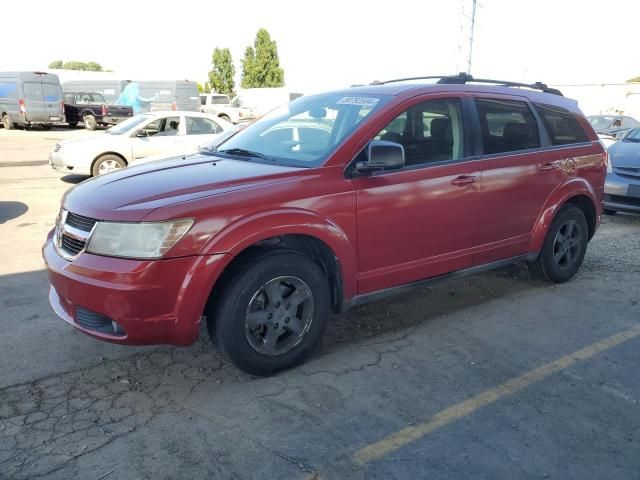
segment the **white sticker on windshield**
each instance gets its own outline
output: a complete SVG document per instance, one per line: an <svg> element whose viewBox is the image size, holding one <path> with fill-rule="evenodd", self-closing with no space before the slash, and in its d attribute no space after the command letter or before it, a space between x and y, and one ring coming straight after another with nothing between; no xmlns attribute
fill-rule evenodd
<svg viewBox="0 0 640 480"><path fill-rule="evenodd" d="M349 97L344 97L339 100L336 104L349 105L354 105L373 108L378 102L380 99L371 97L347 96Z"/></svg>

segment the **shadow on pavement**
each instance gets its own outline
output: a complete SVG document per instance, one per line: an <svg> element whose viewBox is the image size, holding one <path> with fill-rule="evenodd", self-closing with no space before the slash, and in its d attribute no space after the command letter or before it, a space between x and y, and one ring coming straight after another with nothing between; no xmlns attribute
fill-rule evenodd
<svg viewBox="0 0 640 480"><path fill-rule="evenodd" d="M0 224L4 223L9 220L16 218L22 215L28 211L28 206L22 202L12 201L0 201Z"/></svg>
<svg viewBox="0 0 640 480"><path fill-rule="evenodd" d="M77 184L81 182L90 178L90 177L82 175L76 175L72 174L70 175L66 175L62 177L61 176L61 180L67 183L73 184Z"/></svg>

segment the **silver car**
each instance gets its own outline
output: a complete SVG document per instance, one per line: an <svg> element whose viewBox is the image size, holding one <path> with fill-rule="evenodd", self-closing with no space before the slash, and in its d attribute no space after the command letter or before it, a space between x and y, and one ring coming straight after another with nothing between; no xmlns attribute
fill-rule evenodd
<svg viewBox="0 0 640 480"><path fill-rule="evenodd" d="M622 139L610 146L608 150L609 158L608 172L606 177L604 202L605 206L605 213L613 214L619 211L640 213L640 127L636 127L625 135Z"/></svg>

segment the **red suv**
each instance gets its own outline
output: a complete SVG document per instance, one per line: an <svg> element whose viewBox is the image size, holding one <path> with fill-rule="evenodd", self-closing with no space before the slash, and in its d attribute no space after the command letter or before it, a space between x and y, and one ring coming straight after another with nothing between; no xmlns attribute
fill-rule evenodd
<svg viewBox="0 0 640 480"><path fill-rule="evenodd" d="M607 156L592 128L574 102L542 84L526 85L473 78L462 75L438 78L436 83L393 81L301 98L276 110L227 139L224 143L195 155L131 167L81 183L64 196L55 229L51 231L42 250L51 281L50 302L57 314L76 328L96 338L116 343L190 345L197 339L201 322L206 322L211 338L241 370L263 376L302 362L318 343L332 313L412 286L525 260L537 276L552 282L565 282L578 271L601 216Z"/></svg>

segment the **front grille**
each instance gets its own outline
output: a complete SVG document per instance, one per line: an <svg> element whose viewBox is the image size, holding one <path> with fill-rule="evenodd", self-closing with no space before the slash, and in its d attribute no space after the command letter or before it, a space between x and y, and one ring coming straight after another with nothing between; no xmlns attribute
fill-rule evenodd
<svg viewBox="0 0 640 480"><path fill-rule="evenodd" d="M640 177L640 168L628 167L614 167L613 170L616 174L625 178L635 179Z"/></svg>
<svg viewBox="0 0 640 480"><path fill-rule="evenodd" d="M76 214L68 212L66 220L66 224L86 232L90 232L95 224L96 220Z"/></svg>
<svg viewBox="0 0 640 480"><path fill-rule="evenodd" d="M86 242L76 239L71 237L66 234L62 234L62 240L61 244L63 249L67 252L72 255L76 255L84 249Z"/></svg>
<svg viewBox="0 0 640 480"><path fill-rule="evenodd" d="M633 197L629 197L614 195L605 195L605 201L615 203L617 204L637 206L640 207L640 198Z"/></svg>
<svg viewBox="0 0 640 480"><path fill-rule="evenodd" d="M82 307L76 307L76 320L79 325L87 329L98 332L113 335L124 336L124 330L118 324L114 322L108 317L89 310Z"/></svg>

